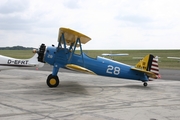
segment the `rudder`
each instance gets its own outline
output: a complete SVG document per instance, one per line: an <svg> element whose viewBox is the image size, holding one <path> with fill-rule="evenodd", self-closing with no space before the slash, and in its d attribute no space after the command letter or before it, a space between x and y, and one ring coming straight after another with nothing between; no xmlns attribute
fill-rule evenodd
<svg viewBox="0 0 180 120"><path fill-rule="evenodd" d="M159 72L158 61L158 57L156 56L155 58L153 55L149 54L147 55L135 65L135 67L143 70L149 71L155 74L156 75L156 79L159 78L160 78Z"/></svg>

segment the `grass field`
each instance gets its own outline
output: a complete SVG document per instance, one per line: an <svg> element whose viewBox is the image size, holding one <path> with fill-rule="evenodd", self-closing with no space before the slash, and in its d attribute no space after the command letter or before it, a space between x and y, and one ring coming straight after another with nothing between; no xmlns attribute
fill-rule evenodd
<svg viewBox="0 0 180 120"><path fill-rule="evenodd" d="M162 68L167 68L172 69L170 68L176 69L180 69L180 62L177 60L170 59L166 58L169 56L173 56L180 57L180 50L84 50L85 53L89 56L95 58L96 56L100 56L103 53L113 53L111 54L120 53L127 53L130 55L126 56L119 56L113 57L114 60L128 64L135 66L134 65L140 60L138 59L132 59L135 57L143 57L148 54L153 54L155 56L159 56L159 67ZM3 55L16 58L24 59L29 58L33 56L32 50L2 50L1 49L0 54Z"/></svg>

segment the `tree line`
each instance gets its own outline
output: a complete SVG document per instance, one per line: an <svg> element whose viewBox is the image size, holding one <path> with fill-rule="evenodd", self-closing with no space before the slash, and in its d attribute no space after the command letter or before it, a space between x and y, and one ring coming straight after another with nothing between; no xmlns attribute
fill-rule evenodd
<svg viewBox="0 0 180 120"><path fill-rule="evenodd" d="M31 47L28 47L18 46L15 46L11 47L0 47L0 50L31 50L35 48Z"/></svg>

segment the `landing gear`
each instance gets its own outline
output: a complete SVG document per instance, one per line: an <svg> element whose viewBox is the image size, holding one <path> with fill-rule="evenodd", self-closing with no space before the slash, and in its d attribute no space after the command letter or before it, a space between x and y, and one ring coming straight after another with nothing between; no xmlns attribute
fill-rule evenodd
<svg viewBox="0 0 180 120"><path fill-rule="evenodd" d="M146 82L143 83L144 87L145 87L149 84Z"/></svg>
<svg viewBox="0 0 180 120"><path fill-rule="evenodd" d="M53 76L51 73L48 77L46 83L47 81L47 85L51 88L56 87L59 85L59 80L58 76Z"/></svg>

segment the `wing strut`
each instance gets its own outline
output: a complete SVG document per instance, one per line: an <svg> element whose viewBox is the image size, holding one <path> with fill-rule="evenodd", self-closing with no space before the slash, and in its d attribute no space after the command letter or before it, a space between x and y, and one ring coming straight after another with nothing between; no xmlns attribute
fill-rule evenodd
<svg viewBox="0 0 180 120"><path fill-rule="evenodd" d="M82 66L85 66L84 62L84 58L81 44L86 44L90 39L91 41L91 38L83 34L78 32L71 29L65 28L61 28L59 29L58 42L59 42L58 45L57 51L63 48L64 50L64 54L65 52L68 63L71 63L72 61L73 56L75 56L75 51L77 47L80 47L80 58L81 56L80 60L82 57ZM69 48L66 47L69 46ZM62 45L63 44L65 45ZM69 53L71 54L68 54Z"/></svg>
<svg viewBox="0 0 180 120"><path fill-rule="evenodd" d="M82 57L83 67L84 65L84 60L83 53L82 49L81 42L80 38L76 38L78 39L75 41L75 45L73 42L71 45L69 49L72 50L71 54L68 60L68 63L71 63L71 60L72 56L74 53L77 47L80 47L80 54ZM74 48L72 47L74 46ZM72 49L73 48L73 51Z"/></svg>
<svg viewBox="0 0 180 120"><path fill-rule="evenodd" d="M63 47L64 49L64 53L67 53L68 52L66 48L66 41L64 35L64 34L63 32L60 38L61 39L57 41L59 41L57 49L57 51L61 49ZM67 60L68 58L68 56L66 55ZM63 42L63 46L62 45Z"/></svg>

